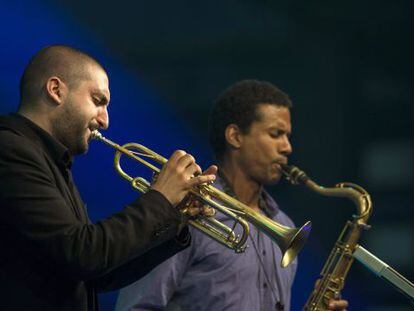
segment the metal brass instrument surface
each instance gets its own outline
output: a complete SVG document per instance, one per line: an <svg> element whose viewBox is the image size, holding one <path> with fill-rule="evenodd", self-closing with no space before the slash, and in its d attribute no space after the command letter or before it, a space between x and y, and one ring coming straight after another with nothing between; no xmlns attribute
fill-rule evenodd
<svg viewBox="0 0 414 311"><path fill-rule="evenodd" d="M358 242L362 231L370 228L367 222L372 212L372 204L370 196L363 188L355 184L349 183L340 183L331 188L327 188L320 186L313 181L302 171L294 166L283 165L282 170L289 182L295 185L303 184L311 190L321 195L325 196L346 198L352 201L357 208L357 214L353 215L353 219L347 222L329 256L327 261L322 269L321 276L315 283L315 287L308 300L302 309L306 311L312 310L317 311L328 310L328 304L330 299L337 299L341 297L341 291L344 287L346 278L353 261L353 253L358 246Z"/></svg>
<svg viewBox="0 0 414 311"><path fill-rule="evenodd" d="M225 246L238 252L242 252L246 249L246 244L249 234L249 222L255 226L264 233L280 247L283 255L281 263L281 267L286 267L294 260L306 241L311 229L311 224L308 220L301 228L290 228L270 219L230 196L209 184L205 184L196 187L190 191L190 197L205 204L226 215L235 221L234 226L231 228L212 217L208 217L201 214L189 220L189 224L200 230ZM116 170L122 177L130 182L133 188L143 193L147 192L150 188L150 183L142 177L132 177L123 170L120 163L121 156L125 155L149 168L154 174L158 174L161 170L157 166L144 159L146 158L163 166L168 160L145 146L135 143L128 143L121 146L106 138L99 131L92 131L92 138L103 142L116 150L114 161L114 165ZM235 234L234 229L238 223L242 227L242 232L240 236ZM186 215L186 208L182 208L181 212Z"/></svg>

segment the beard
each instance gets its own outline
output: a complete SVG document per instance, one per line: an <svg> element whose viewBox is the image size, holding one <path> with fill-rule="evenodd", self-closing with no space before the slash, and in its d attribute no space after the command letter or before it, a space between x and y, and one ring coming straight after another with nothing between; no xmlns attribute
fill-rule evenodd
<svg viewBox="0 0 414 311"><path fill-rule="evenodd" d="M87 137L88 127L88 123L83 115L73 108L73 105L67 105L70 103L67 103L62 111L52 124L53 128L53 134L56 139L67 148L69 152L73 155L85 154L88 150L89 145Z"/></svg>
<svg viewBox="0 0 414 311"><path fill-rule="evenodd" d="M263 166L261 170L257 172L256 173L256 178L255 178L261 185L265 185L271 186L275 185L279 183L282 177L282 173L279 166L275 166L278 164L276 163L271 163L273 164L267 166Z"/></svg>

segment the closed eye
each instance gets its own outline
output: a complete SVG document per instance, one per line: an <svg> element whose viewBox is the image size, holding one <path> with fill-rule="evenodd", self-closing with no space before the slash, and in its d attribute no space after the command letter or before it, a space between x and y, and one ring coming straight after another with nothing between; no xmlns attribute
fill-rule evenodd
<svg viewBox="0 0 414 311"><path fill-rule="evenodd" d="M100 106L109 104L108 103L108 101L105 96L100 96L94 95L96 96L92 96L92 99L95 105Z"/></svg>
<svg viewBox="0 0 414 311"><path fill-rule="evenodd" d="M272 131L269 133L272 138L277 138L282 134L281 131Z"/></svg>
<svg viewBox="0 0 414 311"><path fill-rule="evenodd" d="M292 133L288 133L282 130L275 130L277 131L272 131L268 134L273 138L278 138L282 136L286 135L288 139L290 138L291 134Z"/></svg>

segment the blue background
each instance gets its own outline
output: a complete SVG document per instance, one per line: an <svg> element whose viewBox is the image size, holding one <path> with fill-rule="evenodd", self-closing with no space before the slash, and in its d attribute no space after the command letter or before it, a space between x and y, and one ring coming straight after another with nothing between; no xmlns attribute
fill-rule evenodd
<svg viewBox="0 0 414 311"><path fill-rule="evenodd" d="M291 162L297 164L323 185L329 186L344 180L356 182L371 192L374 203L371 231L365 233L361 243L410 279L414 279L412 260L414 252L413 223L414 148L413 143L414 108L411 93L413 82L412 3L377 1L334 3L327 1L211 1L203 3L192 1L170 2L119 1L112 3L99 1L25 1L0 1L0 113L6 113L17 109L19 78L30 57L42 47L53 44L68 44L90 53L103 63L109 73L112 99L110 110L111 127L105 134L120 143L140 142L167 157L177 148L190 151L204 168L213 162L207 143L207 115L212 101L224 88L241 79L253 78L271 81L290 94L294 102L292 139L294 151ZM323 198L283 183L270 190L285 211L299 224L310 218L314 224L313 235L300 256L300 265L293 291L293 310L299 310L306 300L333 244L344 224L354 211L352 204L341 200ZM75 160L74 175L92 219L97 220L118 211L137 195L112 169L113 152L99 143L92 143L89 154ZM405 297L355 262L347 280L344 296L351 302L350 310L409 310L412 306ZM100 295L102 310L113 310L116 293ZM137 173L148 176L148 172L138 169Z"/></svg>

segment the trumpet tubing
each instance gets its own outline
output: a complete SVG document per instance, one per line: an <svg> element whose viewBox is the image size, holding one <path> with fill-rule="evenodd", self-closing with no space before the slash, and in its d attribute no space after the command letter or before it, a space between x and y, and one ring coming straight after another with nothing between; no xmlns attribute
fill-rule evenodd
<svg viewBox="0 0 414 311"><path fill-rule="evenodd" d="M272 240L279 245L283 254L281 266L286 267L293 261L305 243L311 230L311 224L308 220L301 228L290 228L280 224L272 220L209 184L204 184L190 190L190 197L203 203L226 215L236 221L235 225L231 228L215 219L215 218L199 215L194 218L189 220L189 224L200 230L218 242L238 252L242 252L246 249L246 244L249 234L249 222L255 226ZM122 169L120 161L123 154L147 167L156 174L160 172L159 168L143 158L149 159L163 166L168 160L145 146L135 143L128 143L121 146L103 136L103 135L96 130L92 132L92 138L103 142L116 150L114 161L114 165L116 170L124 179L128 180L133 188L143 193L147 192L150 188L150 183L142 177L132 177ZM233 231L237 223L242 227L242 232L239 236ZM185 213L185 207L181 212Z"/></svg>

